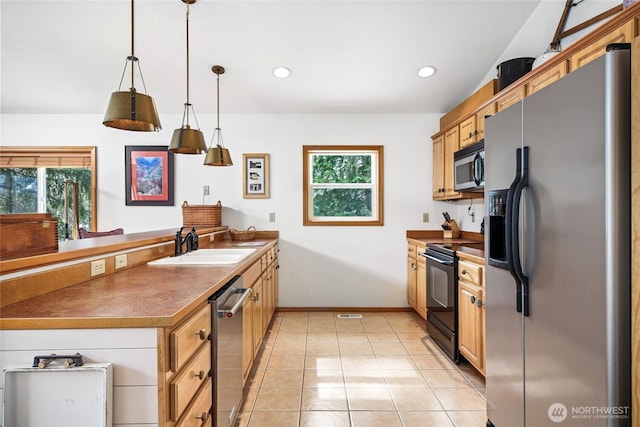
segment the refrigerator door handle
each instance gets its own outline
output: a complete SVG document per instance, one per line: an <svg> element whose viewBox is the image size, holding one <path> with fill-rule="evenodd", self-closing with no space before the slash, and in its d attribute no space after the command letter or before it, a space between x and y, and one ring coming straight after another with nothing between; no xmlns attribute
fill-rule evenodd
<svg viewBox="0 0 640 427"><path fill-rule="evenodd" d="M515 188L512 201L511 217L511 256L516 279L520 283L520 287L523 315L529 317L529 302L528 298L529 294L528 289L529 278L523 273L520 251L519 231L520 225L519 221L520 213L520 203L523 190L528 186L529 164L529 147L524 147L522 155L522 166L521 175Z"/></svg>
<svg viewBox="0 0 640 427"><path fill-rule="evenodd" d="M512 228L513 216L513 203L514 195L517 185L520 180L522 174L521 151L519 147L516 151L516 176L509 188L507 194L505 220L505 247L507 266L509 271L516 283L516 311L521 314L522 310L522 290L520 281L515 269L512 247L513 243Z"/></svg>

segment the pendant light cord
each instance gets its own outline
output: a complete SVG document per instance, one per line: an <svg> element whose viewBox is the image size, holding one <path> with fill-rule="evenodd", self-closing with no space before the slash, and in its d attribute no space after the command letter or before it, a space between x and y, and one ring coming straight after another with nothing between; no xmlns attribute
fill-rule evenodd
<svg viewBox="0 0 640 427"><path fill-rule="evenodd" d="M131 0L131 62L132 60L131 69L132 69L131 74L131 89L133 90L135 86L134 81L134 62L137 62L134 53L134 33L135 35L134 26L134 0Z"/></svg>
<svg viewBox="0 0 640 427"><path fill-rule="evenodd" d="M220 76L221 75L217 74L217 128L220 129L220 100L219 91L220 93L219 86L219 82Z"/></svg>
<svg viewBox="0 0 640 427"><path fill-rule="evenodd" d="M189 77L190 73L189 54L189 23L190 5L188 1L186 3L186 71L187 75L186 82L186 88L187 94L185 107L186 121L187 126L189 122L189 117L190 95L190 84Z"/></svg>

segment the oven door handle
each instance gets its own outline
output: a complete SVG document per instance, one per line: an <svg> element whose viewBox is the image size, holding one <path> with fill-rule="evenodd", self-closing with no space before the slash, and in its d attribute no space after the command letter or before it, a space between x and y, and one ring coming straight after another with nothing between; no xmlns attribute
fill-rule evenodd
<svg viewBox="0 0 640 427"><path fill-rule="evenodd" d="M442 260L433 256L426 254L428 253L423 253L422 256L435 262L442 265L452 266L454 264L453 260L449 261L445 260Z"/></svg>

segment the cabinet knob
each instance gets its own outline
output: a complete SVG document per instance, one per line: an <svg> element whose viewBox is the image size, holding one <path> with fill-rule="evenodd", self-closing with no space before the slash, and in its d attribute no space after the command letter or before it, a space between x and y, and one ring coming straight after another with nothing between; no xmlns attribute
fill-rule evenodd
<svg viewBox="0 0 640 427"><path fill-rule="evenodd" d="M412 263L411 265L411 269L413 270L417 270L415 269L417 268L415 263Z"/></svg>
<svg viewBox="0 0 640 427"><path fill-rule="evenodd" d="M476 300L476 297L472 295L470 298L471 304L475 304Z"/></svg>
<svg viewBox="0 0 640 427"><path fill-rule="evenodd" d="M206 330L204 329L202 329L195 333L195 336L196 334L199 338L199 339L203 341L206 340L207 336Z"/></svg>
<svg viewBox="0 0 640 427"><path fill-rule="evenodd" d="M206 412L201 412L203 413L199 416L196 416L195 418L200 420L204 423L208 418L208 415L210 415Z"/></svg>
<svg viewBox="0 0 640 427"><path fill-rule="evenodd" d="M206 374L204 370L200 370L198 373L194 374L194 377L200 380L203 380L205 378Z"/></svg>
<svg viewBox="0 0 640 427"><path fill-rule="evenodd" d="M481 308L483 304L482 300L478 299L477 298L476 304L478 308Z"/></svg>
<svg viewBox="0 0 640 427"><path fill-rule="evenodd" d="M469 132L469 137L472 137L473 135L473 133L471 132Z"/></svg>
<svg viewBox="0 0 640 427"><path fill-rule="evenodd" d="M464 275L468 274L467 273L467 272L464 268L461 273Z"/></svg>

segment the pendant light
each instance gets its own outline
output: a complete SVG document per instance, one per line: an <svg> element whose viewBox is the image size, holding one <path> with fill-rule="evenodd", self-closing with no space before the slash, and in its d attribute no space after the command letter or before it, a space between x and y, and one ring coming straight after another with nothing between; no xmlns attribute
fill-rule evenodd
<svg viewBox="0 0 640 427"><path fill-rule="evenodd" d="M216 65L212 67L213 74L214 72L217 77L217 126L214 131L210 146L208 149L204 164L210 166L229 166L233 165L228 148L224 147L221 128L220 127L219 85L220 75L226 71L222 66ZM215 140L217 146L213 146Z"/></svg>
<svg viewBox="0 0 640 427"><path fill-rule="evenodd" d="M131 55L126 58L125 65L118 90L117 92L112 93L103 122L105 126L119 129L135 131L159 131L161 126L157 111L152 97L143 93L137 93L134 82L135 74L135 66L137 65L145 92L146 92L146 86L143 79L138 58L134 54L134 0L131 0ZM131 69L131 85L129 91L120 91L127 67L130 62Z"/></svg>
<svg viewBox="0 0 640 427"><path fill-rule="evenodd" d="M192 104L189 101L189 22L190 4L194 4L197 0L180 0L186 4L186 83L187 100L186 100L181 127L174 130L172 138L169 146L168 151L183 154L200 154L206 152L206 145L203 134L199 129L199 127ZM189 124L189 119L190 113L196 122L197 129L192 129Z"/></svg>

